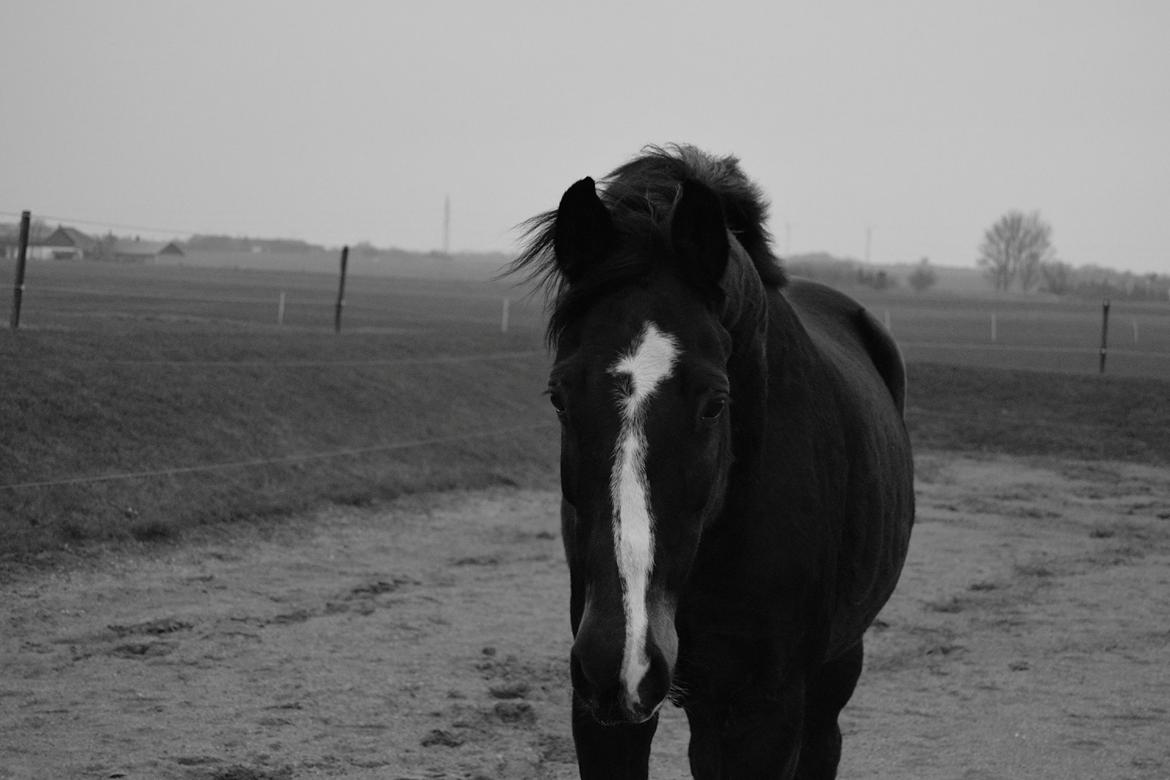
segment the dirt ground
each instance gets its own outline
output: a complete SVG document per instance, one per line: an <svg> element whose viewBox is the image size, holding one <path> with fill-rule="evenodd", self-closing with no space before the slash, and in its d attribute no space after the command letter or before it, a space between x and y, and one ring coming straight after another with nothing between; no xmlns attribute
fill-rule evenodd
<svg viewBox="0 0 1170 780"><path fill-rule="evenodd" d="M568 724L567 579L557 531L557 497L544 491L499 490L414 497L373 509L335 508L283 523L215 530L178 547L108 554L51 570L9 571L0 586L0 778L181 778L185 780L266 780L290 778L575 778ZM845 716L844 778L1167 778L1170 767L1170 473L1130 464L928 454L919 455L919 518L903 583L867 638L867 669ZM686 719L670 708L656 738L652 776L685 778Z"/></svg>

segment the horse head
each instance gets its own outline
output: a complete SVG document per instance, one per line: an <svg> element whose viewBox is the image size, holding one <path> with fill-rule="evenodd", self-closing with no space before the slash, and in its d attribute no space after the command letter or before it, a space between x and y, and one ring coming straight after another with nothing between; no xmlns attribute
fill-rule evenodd
<svg viewBox="0 0 1170 780"><path fill-rule="evenodd" d="M673 688L679 644L674 615L705 533L715 523L728 499L735 458L750 458L765 390L763 351L766 308L760 276L743 247L729 230L720 197L704 183L690 178L677 183L672 201L631 209L619 186L611 184L604 201L588 177L567 189L547 231L561 290L549 331L557 353L549 384L549 397L562 426L561 467L563 536L571 575L572 679L577 698L602 722L642 722L654 716Z"/></svg>

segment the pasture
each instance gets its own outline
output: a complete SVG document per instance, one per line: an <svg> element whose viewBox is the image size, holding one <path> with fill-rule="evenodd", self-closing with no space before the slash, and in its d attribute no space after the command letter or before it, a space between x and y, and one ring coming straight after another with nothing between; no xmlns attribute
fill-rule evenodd
<svg viewBox="0 0 1170 780"><path fill-rule="evenodd" d="M567 579L556 527L556 428L543 393L547 368L540 303L483 274L388 276L351 269L342 332L333 333L334 269L297 272L37 263L29 266L21 331L0 331L0 577L6 630L0 777L71 776L196 778L403 777L572 777L567 710ZM1170 311L1166 306L1113 304L1109 374L1096 376L1100 304L893 293L861 296L881 320L887 315L910 363L908 422L917 451L919 518L904 582L869 637L870 661L846 720L844 777L1163 777L1167 770L1164 648L1170 509L1165 468L1170 461ZM679 775L686 725L674 712L655 745L656 777ZM503 298L510 298L508 332L500 332ZM275 322L282 290L285 322Z"/></svg>

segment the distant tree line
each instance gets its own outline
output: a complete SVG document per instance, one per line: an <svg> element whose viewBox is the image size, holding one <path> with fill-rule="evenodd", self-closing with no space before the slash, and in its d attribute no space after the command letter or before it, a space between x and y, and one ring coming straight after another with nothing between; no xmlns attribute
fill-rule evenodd
<svg viewBox="0 0 1170 780"><path fill-rule="evenodd" d="M313 253L326 251L325 247L297 239L277 238L269 239L231 236L214 234L196 234L182 244L186 249L207 252L243 252L260 251L278 253Z"/></svg>

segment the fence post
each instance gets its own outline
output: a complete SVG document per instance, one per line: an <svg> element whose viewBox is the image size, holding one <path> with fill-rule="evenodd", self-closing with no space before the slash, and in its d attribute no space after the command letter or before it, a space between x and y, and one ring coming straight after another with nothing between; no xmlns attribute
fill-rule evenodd
<svg viewBox="0 0 1170 780"><path fill-rule="evenodd" d="M341 328L342 313L344 302L344 294L348 260L349 246L343 246L340 262L340 277L338 293L335 311L335 332L340 332Z"/></svg>
<svg viewBox="0 0 1170 780"><path fill-rule="evenodd" d="M30 226L31 216L29 210L23 210L21 216L18 253L13 291L13 301L10 322L10 327L14 331L19 328L24 287L24 282Z"/></svg>
<svg viewBox="0 0 1170 780"><path fill-rule="evenodd" d="M509 323L509 314L510 300L508 297L504 297L502 303L501 326L501 333L505 335L508 331Z"/></svg>
<svg viewBox="0 0 1170 780"><path fill-rule="evenodd" d="M992 311L990 315L990 339L993 344L997 341L997 315L995 311Z"/></svg>
<svg viewBox="0 0 1170 780"><path fill-rule="evenodd" d="M1132 324L1133 338L1134 345L1138 345L1139 341L1139 327L1137 319L1133 318L1131 321Z"/></svg>
<svg viewBox="0 0 1170 780"><path fill-rule="evenodd" d="M282 290L279 295L277 318L277 324L282 326L284 322L286 299L286 293Z"/></svg>
<svg viewBox="0 0 1170 780"><path fill-rule="evenodd" d="M1108 323L1110 304L1109 299L1104 299L1102 307L1102 318L1101 341L1099 360L1099 374L1104 374L1106 365Z"/></svg>

